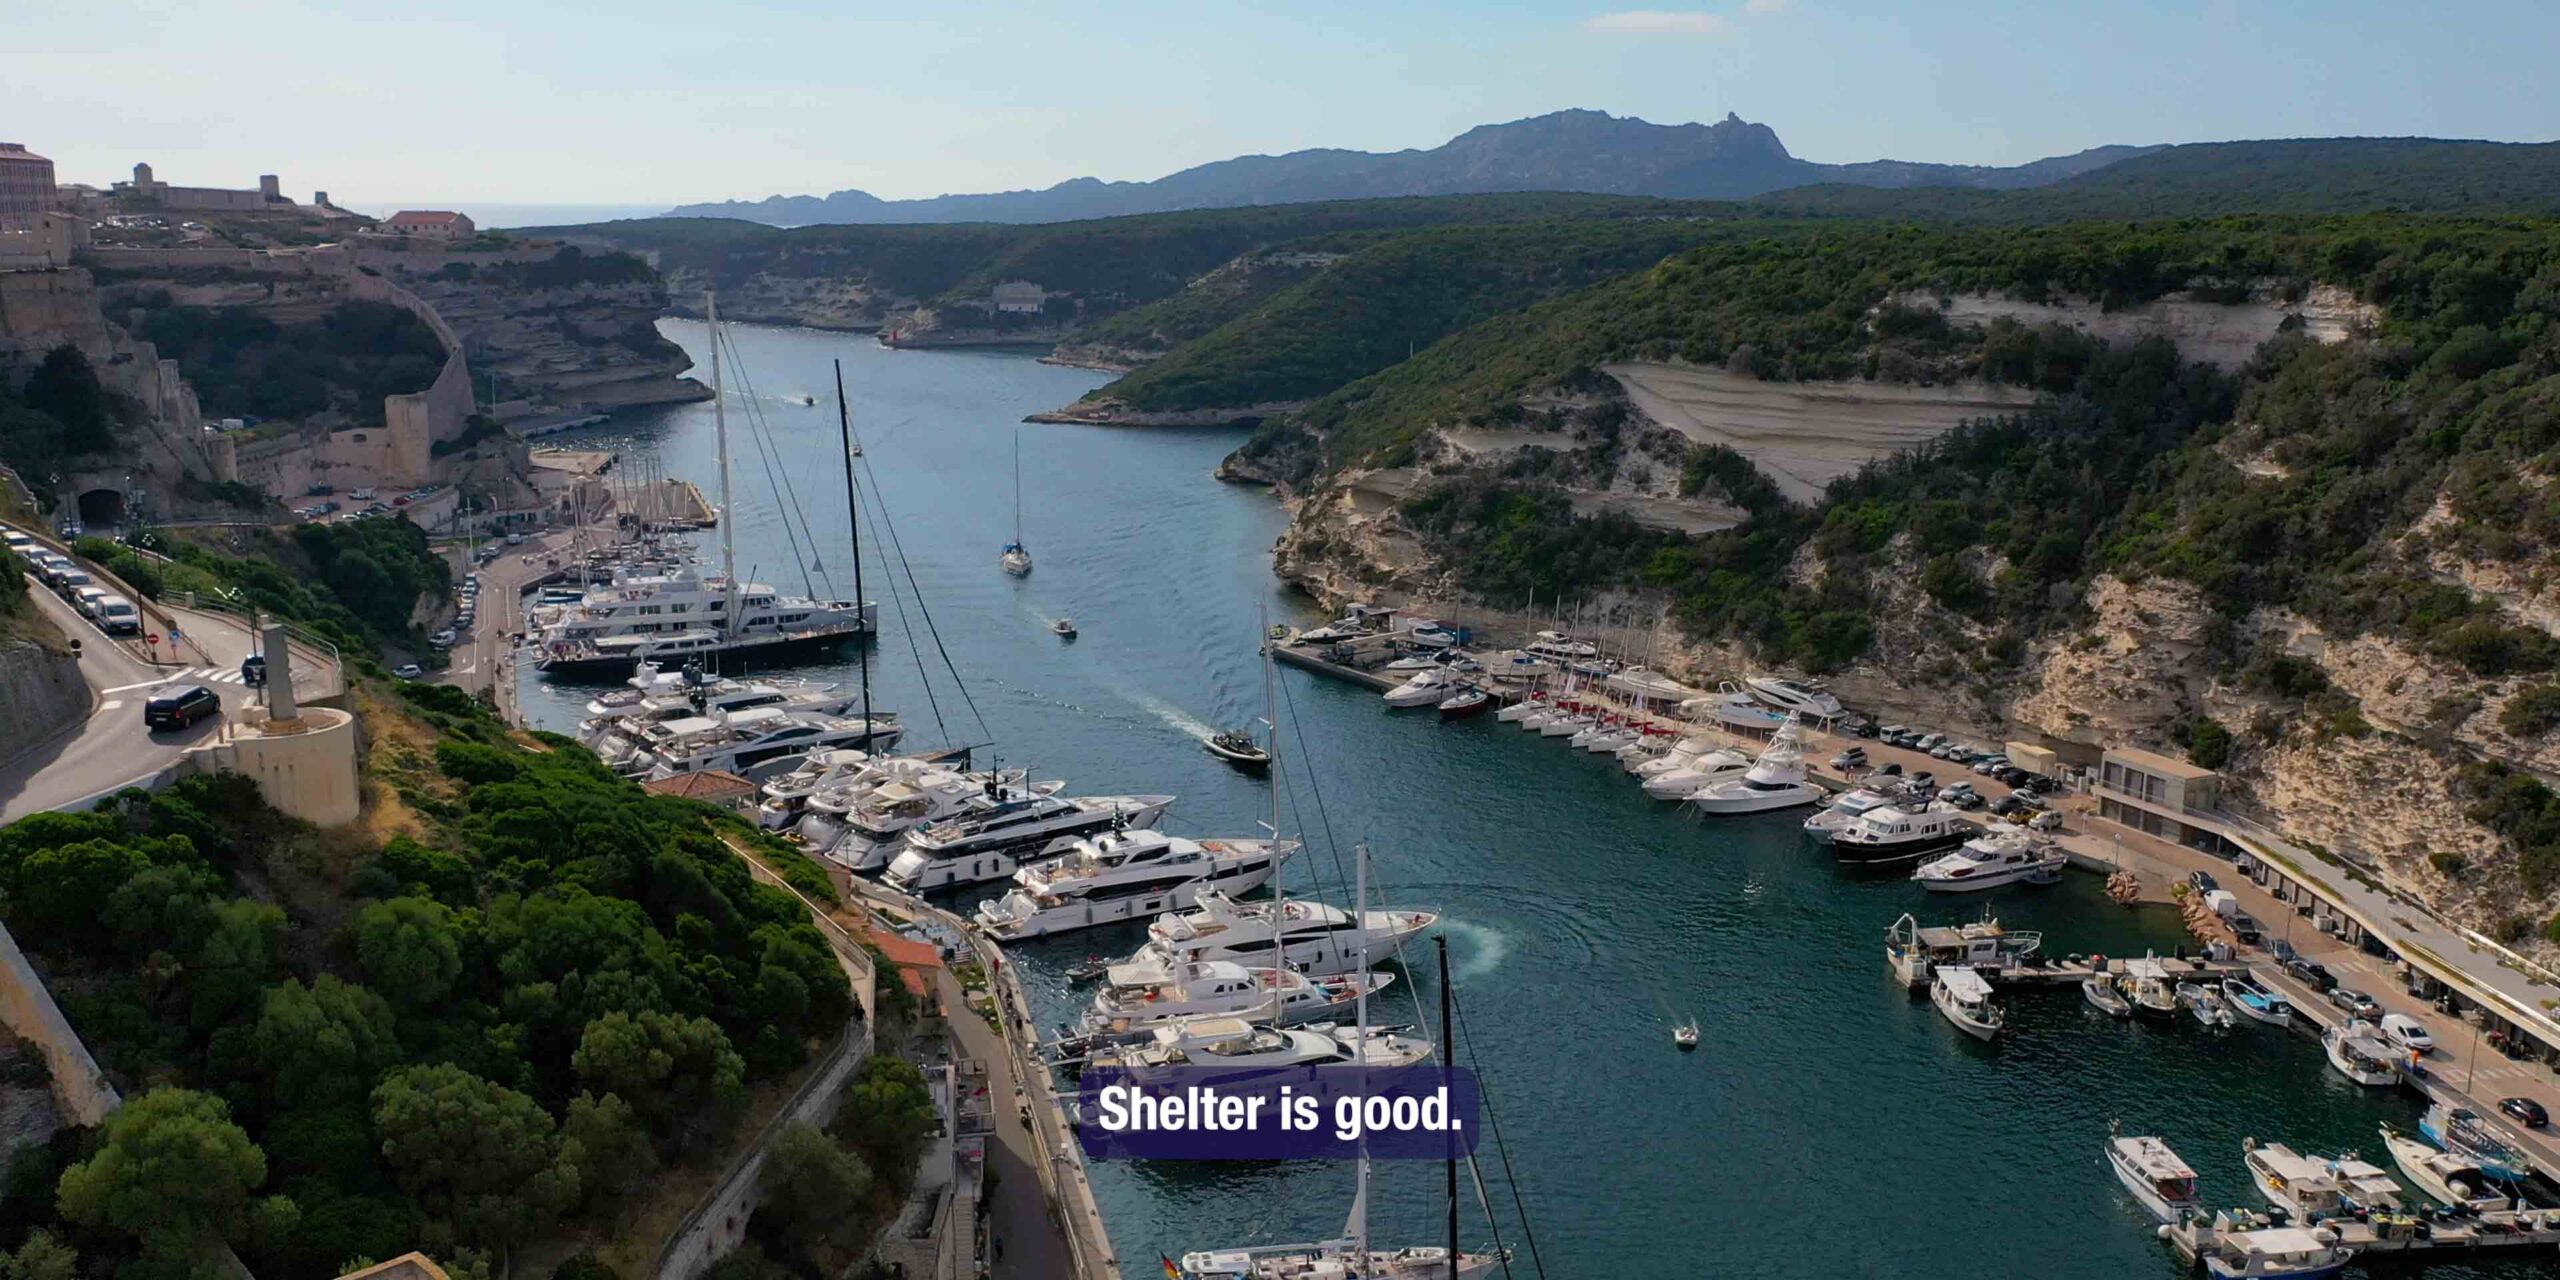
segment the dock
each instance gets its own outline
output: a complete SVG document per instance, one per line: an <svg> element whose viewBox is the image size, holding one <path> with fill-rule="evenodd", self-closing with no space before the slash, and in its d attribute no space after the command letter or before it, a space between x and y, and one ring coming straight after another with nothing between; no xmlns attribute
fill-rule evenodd
<svg viewBox="0 0 2560 1280"><path fill-rule="evenodd" d="M2326 1219L2315 1225L2336 1234L2336 1244L2354 1249L2359 1259L2383 1254L2410 1265L2457 1261L2494 1250L2499 1257L2521 1249L2545 1250L2560 1246L2560 1208L2532 1208L2520 1210L2496 1210L2458 1217L2423 1218L2415 1214L2397 1214L2373 1221L2345 1218ZM2219 1215L2213 1220L2192 1220L2160 1229L2162 1234L2187 1260L2195 1261L2217 1250L2226 1236L2238 1233L2215 1223L2226 1220Z"/></svg>

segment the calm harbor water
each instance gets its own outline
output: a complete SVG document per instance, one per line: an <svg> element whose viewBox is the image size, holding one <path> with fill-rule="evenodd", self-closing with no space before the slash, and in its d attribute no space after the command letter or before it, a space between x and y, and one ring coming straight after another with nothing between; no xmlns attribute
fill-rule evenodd
<svg viewBox="0 0 2560 1280"><path fill-rule="evenodd" d="M1800 813L1704 823L1644 798L1615 764L1483 719L1443 727L1428 712L1388 714L1373 693L1283 669L1284 765L1309 758L1334 835L1373 847L1373 901L1444 911L1472 1053L1493 1094L1532 1229L1551 1276L2171 1277L2181 1271L2100 1158L2109 1119L2166 1137L2202 1174L2210 1202L2256 1204L2239 1159L2244 1136L2381 1157L2377 1124L2415 1128L2414 1100L2347 1084L2303 1034L2111 1022L2086 1009L2072 988L2008 993L2009 1032L1996 1047L1967 1040L1885 973L1880 931L1904 910L1946 923L1992 908L2011 926L2043 930L2050 953L2167 951L2183 936L2169 913L2112 906L2091 875L1959 901L1839 872L1796 831ZM868 559L885 631L873 661L878 704L903 714L913 747L990 743L1003 760L1086 793L1178 793L1169 830L1248 835L1272 805L1270 783L1233 774L1198 749L1201 735L1260 714L1256 618L1313 620L1269 575L1268 552L1285 519L1266 494L1208 478L1237 433L1021 426L1024 533L1038 566L1026 581L1000 574L995 555L1012 530L1012 460L1019 418L1074 399L1103 378L1004 352L885 352L864 336L742 327L733 331L780 461L814 524L837 595L851 592L828 361L843 359L859 431L916 578L977 712L941 677L931 638L899 618ZM1093 1178L1128 1274L1149 1273L1157 1252L1320 1238L1338 1231L1352 1191L1348 1168L1315 1163L1101 1164ZM633 413L558 443L617 448L712 490L716 469L708 404ZM801 585L759 454L733 410L740 567L789 590ZM1380 1243L1430 1243L1442 1235L1438 1166L1382 1163L1370 1218ZM1026 947L1023 973L1044 1021L1062 1023L1085 998L1058 975L1089 951L1126 952L1140 939L1133 927ZM1315 835L1290 883L1349 901L1304 784L1285 825ZM1437 1005L1427 948L1380 1006L1380 1019L1409 1023ZM550 687L528 673L522 705L539 725L569 729L591 689ZM1706 1036L1694 1055L1672 1049L1670 1025L1694 1014ZM1488 1165L1505 1240L1521 1243L1508 1189ZM933 667L943 729L928 705L910 637ZM2513 1262L2428 1275L2524 1276L2540 1268ZM702 326L667 320L669 335L701 355ZM1469 1191L1466 1243L1491 1238ZM1083 636L1062 644L1044 626L1065 614ZM852 656L810 675L851 680Z"/></svg>

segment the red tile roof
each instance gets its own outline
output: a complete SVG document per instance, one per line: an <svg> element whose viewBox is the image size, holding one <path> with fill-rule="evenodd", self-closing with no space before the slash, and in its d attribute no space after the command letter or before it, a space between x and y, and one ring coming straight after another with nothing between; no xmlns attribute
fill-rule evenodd
<svg viewBox="0 0 2560 1280"><path fill-rule="evenodd" d="M717 803L729 801L758 792L757 785L736 774L717 770L705 770L677 775L644 783L644 789L654 794L669 795Z"/></svg>
<svg viewBox="0 0 2560 1280"><path fill-rule="evenodd" d="M402 211L393 215L388 221L391 226L448 226L459 222L463 215L450 211Z"/></svg>

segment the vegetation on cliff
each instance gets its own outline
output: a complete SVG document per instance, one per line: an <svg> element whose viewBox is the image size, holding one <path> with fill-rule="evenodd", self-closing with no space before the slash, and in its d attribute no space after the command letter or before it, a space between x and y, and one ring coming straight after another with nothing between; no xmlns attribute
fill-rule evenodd
<svg viewBox="0 0 2560 1280"><path fill-rule="evenodd" d="M437 335L407 309L358 299L339 303L325 317L311 322L281 324L253 308L172 306L165 291L153 291L133 300L148 311L139 330L165 357L176 358L207 415L299 419L334 411L356 426L382 424L385 396L418 392L432 384L446 357Z"/></svg>
<svg viewBox="0 0 2560 1280"><path fill-rule="evenodd" d="M443 599L451 593L450 570L418 527L404 520L377 519L178 537L149 532L136 535L157 557L128 544L93 537L82 539L76 549L152 599L190 590L314 629L357 661L369 661L387 640L415 646L414 614L423 598ZM194 538L223 539L218 546Z"/></svg>
<svg viewBox="0 0 2560 1280"><path fill-rule="evenodd" d="M556 738L529 751L459 691L416 686L410 707L378 712L370 772L396 792L411 829L388 839L314 830L267 809L245 778L195 776L157 794L127 793L101 814L36 816L0 831L0 917L44 966L66 1011L131 1101L103 1131L68 1130L11 1161L0 1249L42 1238L78 1252L82 1273L150 1280L208 1275L226 1243L260 1276L321 1277L421 1246L439 1257L495 1260L533 1239L607 1231L654 1168L716 1153L728 1139L744 1090L792 1071L853 1014L843 973L797 901L751 880L697 803L646 794Z"/></svg>
<svg viewBox="0 0 2560 1280"><path fill-rule="evenodd" d="M0 459L36 487L43 488L47 477L80 460L106 453L114 448L116 426L132 412L102 385L86 356L76 347L65 345L48 352L20 389L13 390L10 378L0 376Z"/></svg>

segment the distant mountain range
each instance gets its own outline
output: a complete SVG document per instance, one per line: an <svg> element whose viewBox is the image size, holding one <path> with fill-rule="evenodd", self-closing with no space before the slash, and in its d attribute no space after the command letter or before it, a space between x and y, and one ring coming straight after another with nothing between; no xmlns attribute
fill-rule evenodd
<svg viewBox="0 0 2560 1280"><path fill-rule="evenodd" d="M1479 126L1436 148L1385 153L1318 149L1213 162L1142 183L1077 178L1045 189L887 201L859 190L680 206L668 216L742 219L781 226L953 222L1039 223L1169 211L1401 196L1556 191L1703 199L1738 199L1817 183L1889 188L1935 187L2005 190L2049 185L2160 147L2107 146L2012 167L1952 165L1882 160L1856 164L1822 164L1792 157L1771 128L1730 115L1715 124L1660 125L1589 110L1569 110L1503 124Z"/></svg>

